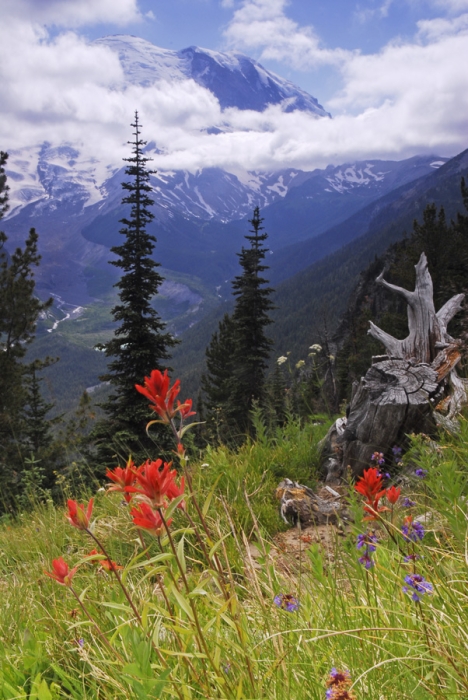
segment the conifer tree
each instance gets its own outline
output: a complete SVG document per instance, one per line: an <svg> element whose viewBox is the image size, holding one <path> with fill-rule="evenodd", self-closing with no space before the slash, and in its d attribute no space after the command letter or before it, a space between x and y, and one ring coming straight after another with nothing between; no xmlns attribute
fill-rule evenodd
<svg viewBox="0 0 468 700"><path fill-rule="evenodd" d="M250 412L255 402L262 402L266 371L273 341L265 335L265 329L272 321L268 314L275 307L270 299L273 289L265 286L268 282L261 274L268 268L262 263L268 249L263 245L268 236L262 225L263 220L260 216L259 207L255 207L252 220L248 220L252 227L249 235L244 236L250 243L250 248L242 248L239 259L243 272L233 280L233 294L236 298L233 319L235 338L234 351L235 361L231 416L241 431L247 430L250 424Z"/></svg>
<svg viewBox="0 0 468 700"><path fill-rule="evenodd" d="M205 404L207 408L207 425L213 438L219 437L220 430L225 437L228 430L228 418L230 411L230 402L233 390L233 378L235 365L234 352L235 337L234 324L231 316L227 312L219 324L218 330L214 333L206 350L206 373L203 374L201 383L206 399Z"/></svg>
<svg viewBox="0 0 468 700"><path fill-rule="evenodd" d="M125 171L130 180L121 184L127 193L122 202L131 206L130 216L121 220L123 227L120 232L124 237L124 242L110 250L118 257L110 263L121 269L123 274L116 286L119 291L120 302L112 310L113 318L119 325L113 338L101 347L111 360L108 366L108 373L100 379L110 382L114 391L103 407L108 417L100 422L95 432L101 444L100 455L103 460L111 459L122 444L120 459L126 460L125 450L135 455L150 446L145 431L145 424L148 420L148 406L135 389L153 369L163 369L169 356L168 349L176 343L171 334L164 332L165 326L156 310L152 307L152 302L163 280L157 269L159 265L152 256L156 241L155 237L146 232L146 226L155 218L149 207L155 202L151 199L150 170L145 166L150 159L144 156L143 149L146 144L141 137L141 126L136 111L133 126L132 156L123 160L129 163Z"/></svg>
<svg viewBox="0 0 468 700"><path fill-rule="evenodd" d="M46 453L50 447L52 442L51 428L60 418L49 420L46 417L50 410L53 408L54 404L45 401L41 393L40 386L43 379L39 375L41 370L53 364L56 360L48 358L44 361L36 360L30 363L24 371L26 396L26 403L23 409L24 425L24 440L26 448L33 453L35 457L41 459L44 453Z"/></svg>
<svg viewBox="0 0 468 700"><path fill-rule="evenodd" d="M262 225L259 208L257 206L249 223L252 227L249 235L244 236L250 242L250 247L242 249L239 258L243 272L233 280L233 294L236 298L234 311L231 317L225 316L207 349L207 374L204 380L204 387L207 397L207 404L211 412L219 406L231 434L243 434L251 428L250 412L255 404L261 403L264 393L265 375L272 342L265 334L265 328L272 322L268 314L274 307L270 299L272 288L264 286L269 282L261 275L268 268L263 263L267 249L263 244L267 237Z"/></svg>
<svg viewBox="0 0 468 700"><path fill-rule="evenodd" d="M19 474L23 466L22 446L25 434L25 426L23 410L28 400L28 393L25 384L25 375L30 367L23 362L29 344L34 340L36 325L39 315L51 306L53 299L43 302L35 296L35 282L33 268L39 265L41 257L38 253L38 235L33 227L29 233L23 249L19 247L10 255L6 250L7 236L0 230L0 468L3 490L4 501L8 499L7 492L14 495L15 483L19 485ZM0 152L0 220L8 209L8 187L6 183L5 165L8 157L6 153ZM42 363L36 363L37 370L42 367Z"/></svg>

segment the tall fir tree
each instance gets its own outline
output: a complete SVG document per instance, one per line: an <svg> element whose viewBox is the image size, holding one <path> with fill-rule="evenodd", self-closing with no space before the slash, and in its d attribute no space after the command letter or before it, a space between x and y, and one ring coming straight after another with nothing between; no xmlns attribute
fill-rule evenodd
<svg viewBox="0 0 468 700"><path fill-rule="evenodd" d="M147 405L135 388L154 369L163 369L170 355L168 349L177 343L170 333L164 332L165 326L156 310L152 307L152 302L163 280L157 269L160 265L152 257L156 241L155 237L147 232L146 227L155 218L149 207L155 203L149 194L151 190L150 175L154 172L145 167L150 159L144 156L143 149L147 142L143 140L137 111L133 126L132 156L123 160L129 163L125 171L130 180L121 184L127 193L121 203L131 205L130 217L121 219L123 227L120 231L125 239L122 245L114 247L110 250L118 257L110 263L122 270L122 276L116 284L120 301L112 310L113 318L119 325L113 338L101 347L111 360L108 366L108 372L100 379L109 382L115 390L103 406L108 417L99 422L94 434L98 438L100 459L105 462L117 457L121 460L128 458L128 452L135 456L154 446L146 436L145 425L149 418Z"/></svg>
<svg viewBox="0 0 468 700"><path fill-rule="evenodd" d="M229 427L228 434L244 434L252 428L250 413L255 404L262 402L264 392L265 378L272 342L265 334L266 327L272 322L269 313L274 307L270 299L273 289L266 286L269 282L262 275L267 268L263 261L268 250L264 245L267 235L262 224L259 208L255 207L251 221L250 235L245 236L251 246L243 249L238 256L243 272L232 281L233 293L236 299L232 318L225 317L207 349L207 373L204 384L208 405L212 412L218 404L223 412L223 419Z"/></svg>

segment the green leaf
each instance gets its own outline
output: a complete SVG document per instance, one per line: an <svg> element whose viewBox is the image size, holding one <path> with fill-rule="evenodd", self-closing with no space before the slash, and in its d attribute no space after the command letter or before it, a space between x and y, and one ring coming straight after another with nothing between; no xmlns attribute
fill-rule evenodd
<svg viewBox="0 0 468 700"><path fill-rule="evenodd" d="M229 532L224 536L217 542L216 542L210 550L209 554L209 558L211 559L224 540L232 536L232 532Z"/></svg>
<svg viewBox="0 0 468 700"><path fill-rule="evenodd" d="M222 475L219 475L215 481L215 482L212 488L209 492L207 497L203 505L202 512L203 516L206 516L210 506L214 493Z"/></svg>
<svg viewBox="0 0 468 700"><path fill-rule="evenodd" d="M185 540L184 536L182 536L178 544L177 549L177 557L179 565L181 568L184 574L186 573L186 562L184 552L184 544Z"/></svg>
<svg viewBox="0 0 468 700"><path fill-rule="evenodd" d="M170 551L166 553L161 553L151 558L152 559L142 561L132 565L126 566L126 571L129 571L147 567L155 563L160 562L166 561L174 557Z"/></svg>
<svg viewBox="0 0 468 700"><path fill-rule="evenodd" d="M200 422L194 422L189 424L184 427L183 427L181 431L179 431L179 436L180 440L181 440L185 433L190 429L196 426L200 425L205 424L205 420Z"/></svg>
<svg viewBox="0 0 468 700"><path fill-rule="evenodd" d="M166 509L163 514L166 521L171 517L178 505L188 498L186 494L184 494L172 500Z"/></svg>
<svg viewBox="0 0 468 700"><path fill-rule="evenodd" d="M194 618L193 616L193 612L188 602L180 592L173 586L172 592L179 606L187 615L192 622Z"/></svg>
<svg viewBox="0 0 468 700"><path fill-rule="evenodd" d="M37 695L38 700L53 700L52 694L49 689L47 682L43 679L39 687Z"/></svg>

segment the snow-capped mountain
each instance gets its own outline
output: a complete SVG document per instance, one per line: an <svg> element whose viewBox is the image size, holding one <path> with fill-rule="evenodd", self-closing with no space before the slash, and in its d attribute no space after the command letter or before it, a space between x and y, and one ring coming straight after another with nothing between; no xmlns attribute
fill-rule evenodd
<svg viewBox="0 0 468 700"><path fill-rule="evenodd" d="M246 217L256 205L264 208L286 197L292 189L296 190L295 197L310 197L336 193L344 195L380 196L394 187L421 176L440 166L446 160L435 157L422 157L401 161L368 161L329 167L308 172L290 168L274 172L237 171L228 172L218 168L207 168L194 173L187 171L160 171L151 177L154 202L161 209L178 213L185 217L226 222ZM69 145L56 147L44 142L41 147L27 148L11 152L7 167L10 189L10 211L7 218L14 218L27 206L29 219L50 214L58 208L67 208L68 216L89 215L106 212L118 206L122 197L121 184L125 178L124 168L100 167L101 172L107 172L108 177L101 185L97 182L96 163L83 160L78 149Z"/></svg>
<svg viewBox="0 0 468 700"><path fill-rule="evenodd" d="M233 167L228 171L213 167L191 172L187 170L160 170L152 176L155 221L150 225L158 241L156 257L166 269L197 277L212 290L235 273L236 258L248 226L245 221L257 205L261 208L273 250L316 236L392 189L430 173L445 160L427 156L401 161L365 161L307 171L291 168L270 172L248 171ZM45 295L52 292L79 306L95 295L93 278L109 279L109 249L120 243L119 221L125 214L121 204L125 170L85 154L82 144L73 143L53 144L46 142L11 152L7 167L10 189L10 212L1 224L9 237L9 248L21 244L29 227L37 227L42 260L38 273L38 287ZM224 111L231 109L262 111L273 105L285 111L300 110L319 118L330 118L314 97L265 69L252 59L237 53L220 53L194 47L176 51L159 48L138 37L112 36L94 42L116 53L122 67L124 86L166 84L168 88L179 81L191 81L213 93ZM158 152L157 135L145 132L147 157Z"/></svg>
<svg viewBox="0 0 468 700"><path fill-rule="evenodd" d="M222 109L233 107L243 110L264 111L269 105L282 105L285 111L300 110L310 112L322 117L331 117L316 99L290 82L267 70L254 60L240 53L235 52L223 53L193 46L179 51L174 51L160 48L145 40L135 36L117 35L96 40L94 44L108 47L118 54L127 82L147 87L162 79L170 83L182 80L193 79L197 84L210 90L218 100Z"/></svg>

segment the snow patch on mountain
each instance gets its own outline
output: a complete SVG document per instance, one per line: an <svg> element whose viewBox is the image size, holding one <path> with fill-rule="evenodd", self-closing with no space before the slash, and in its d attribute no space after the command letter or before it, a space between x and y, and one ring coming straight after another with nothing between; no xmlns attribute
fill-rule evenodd
<svg viewBox="0 0 468 700"><path fill-rule="evenodd" d="M336 171L332 177L325 177L333 190L342 193L354 187L360 187L368 185L373 182L378 182L382 181L387 173L384 170L377 173L373 172L374 164L368 162L365 167L357 167L353 165L349 166L342 170L341 168Z"/></svg>

